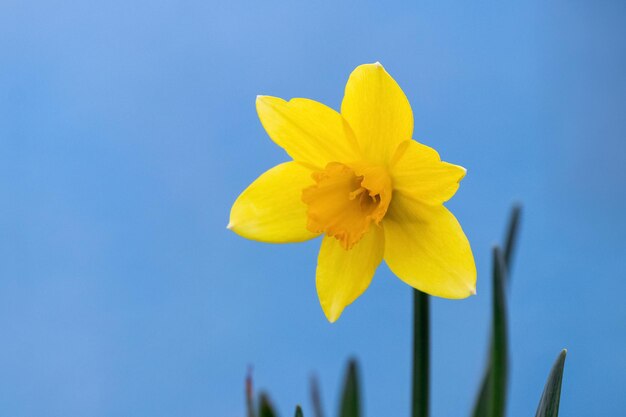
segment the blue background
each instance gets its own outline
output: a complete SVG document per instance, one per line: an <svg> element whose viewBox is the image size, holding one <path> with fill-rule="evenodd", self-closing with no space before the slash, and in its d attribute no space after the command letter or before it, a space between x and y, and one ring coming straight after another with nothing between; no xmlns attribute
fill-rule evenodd
<svg viewBox="0 0 626 417"><path fill-rule="evenodd" d="M512 368L509 411L512 416L533 415L548 371L560 348L569 348L562 399L562 416L619 415L626 414L626 220L626 2L527 2L509 6L498 2L252 1L111 1L103 2L2 0L0 14L0 414L8 416L243 416L243 378L252 364L257 387L267 388L285 417L299 401L309 412L308 379L314 370L320 378L326 407L334 416L345 360L353 354L361 360L367 416L408 416L409 404L411 291L382 266L369 290L333 326L326 322L315 294L314 271L319 240L297 245L268 245L247 241L226 230L231 202L258 174L287 158L267 137L255 115L256 94L313 98L338 109L349 72L360 63L381 61L407 93L415 114L415 138L438 149L445 160L468 167L468 175L450 206L472 242L479 272L478 296L462 301L433 301L433 416L461 416L469 413L485 361L490 309L490 247L501 239L511 202L522 201L525 209L510 298Z"/></svg>

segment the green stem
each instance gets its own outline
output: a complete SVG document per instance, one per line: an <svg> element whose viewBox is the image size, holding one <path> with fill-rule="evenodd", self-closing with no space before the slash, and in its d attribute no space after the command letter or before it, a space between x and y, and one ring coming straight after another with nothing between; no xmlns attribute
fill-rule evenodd
<svg viewBox="0 0 626 417"><path fill-rule="evenodd" d="M413 364L412 397L412 417L429 417L429 384L430 364L429 359L430 355L429 322L429 296L418 290L413 290L413 302L414 306L413 327Z"/></svg>

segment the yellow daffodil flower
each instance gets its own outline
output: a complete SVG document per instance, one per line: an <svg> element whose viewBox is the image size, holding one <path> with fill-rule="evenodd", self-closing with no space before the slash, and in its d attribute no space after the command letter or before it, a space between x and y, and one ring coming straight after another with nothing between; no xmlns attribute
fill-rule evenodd
<svg viewBox="0 0 626 417"><path fill-rule="evenodd" d="M380 63L361 65L354 70L347 83L340 113L314 100L296 98L289 101L269 96L257 96L256 107L261 122L271 139L286 151L293 160L275 166L256 179L237 199L232 208L228 228L245 238L272 243L302 242L324 234L317 262L316 285L322 309L330 322L337 320L344 309L367 289L378 266L384 259L392 272L409 285L431 295L456 299L475 294L476 270L470 245L458 221L443 205L457 190L466 170L462 167L442 161L435 150L413 140L413 114L405 94Z"/></svg>

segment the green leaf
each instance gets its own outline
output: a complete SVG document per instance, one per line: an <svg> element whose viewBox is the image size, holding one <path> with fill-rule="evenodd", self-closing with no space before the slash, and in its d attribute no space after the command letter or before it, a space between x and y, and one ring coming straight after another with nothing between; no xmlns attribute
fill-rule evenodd
<svg viewBox="0 0 626 417"><path fill-rule="evenodd" d="M259 417L276 417L277 415L274 410L268 397L265 393L261 393L259 399L259 414L258 412Z"/></svg>
<svg viewBox="0 0 626 417"><path fill-rule="evenodd" d="M490 390L491 394L489 410L489 417L503 417L505 413L508 366L507 326L506 315L505 289L506 275L506 267L504 259L500 249L496 247L493 252L493 320L492 324L493 332L493 347L491 353L491 360L489 377Z"/></svg>
<svg viewBox="0 0 626 417"><path fill-rule="evenodd" d="M413 293L413 308L414 312L413 323L413 352L412 397L412 417L428 417L429 413L429 366L430 362L429 315L429 296L414 288Z"/></svg>
<svg viewBox="0 0 626 417"><path fill-rule="evenodd" d="M563 372L567 350L562 350L555 362L552 368L542 394L536 414L536 417L558 417L562 382Z"/></svg>
<svg viewBox="0 0 626 417"><path fill-rule="evenodd" d="M359 387L357 363L354 359L349 361L348 367L345 380L341 402L340 417L360 417L360 402Z"/></svg>
<svg viewBox="0 0 626 417"><path fill-rule="evenodd" d="M303 417L303 413L301 408L298 404L298 406L296 406L295 415L295 417Z"/></svg>
<svg viewBox="0 0 626 417"><path fill-rule="evenodd" d="M495 350L494 345L494 331L492 327L490 339L488 362L482 378L480 387L471 417L491 417L490 410L493 395L491 382L492 378L492 369L493 355ZM518 238L518 234L521 215L521 205L515 205L512 209L509 219L505 241L503 257L507 277L510 276L513 255ZM507 356L505 344L504 356ZM508 281L508 277L504 282L503 287ZM501 351L502 346L496 350ZM506 329L506 321L505 323L505 331ZM504 299L504 293L502 298Z"/></svg>
<svg viewBox="0 0 626 417"><path fill-rule="evenodd" d="M496 247L493 253L493 296L492 305L493 313L489 355L487 367L481 383L480 390L472 413L472 417L500 417L504 416L506 400L508 357L506 312L505 292L506 272L505 263L500 249Z"/></svg>

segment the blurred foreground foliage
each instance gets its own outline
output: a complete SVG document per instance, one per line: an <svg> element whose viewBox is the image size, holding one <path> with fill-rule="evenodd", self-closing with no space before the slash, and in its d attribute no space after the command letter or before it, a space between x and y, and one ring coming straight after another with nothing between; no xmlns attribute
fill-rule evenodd
<svg viewBox="0 0 626 417"><path fill-rule="evenodd" d="M503 248L495 247L493 251L492 285L493 284L491 329L487 362L472 412L470 417L504 417L506 412L506 398L508 382L508 361L506 291L508 286L513 254L517 240L521 211L520 207L516 206L512 209ZM428 296L414 289L414 311L413 382L412 417L429 417L429 309ZM558 417L560 397L566 350L561 350L551 370L540 398L535 417ZM337 417L362 417L358 365L353 358L348 363ZM261 393L255 401L251 376L247 376L246 387L247 417L279 417L266 393ZM324 417L317 380L311 379L311 397L313 408L313 417ZM303 417L303 412L299 404L293 413L294 417Z"/></svg>

